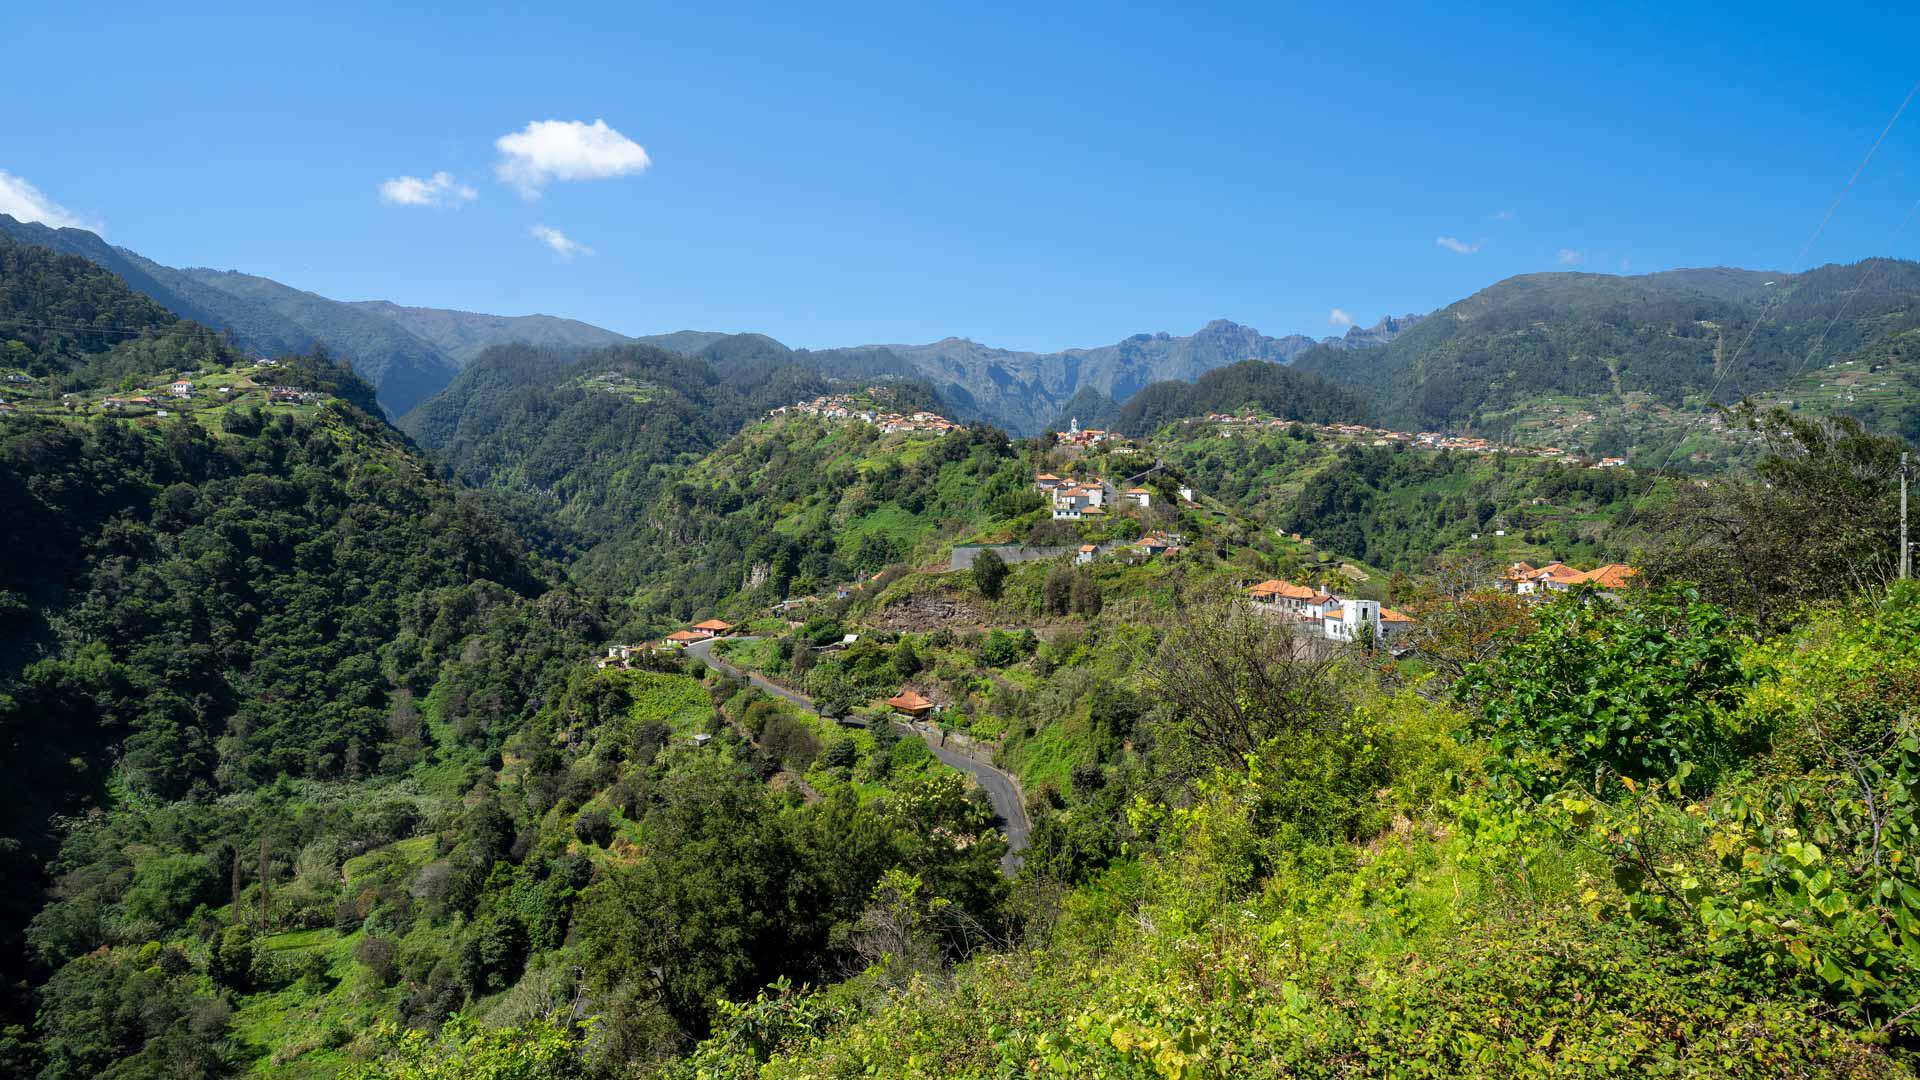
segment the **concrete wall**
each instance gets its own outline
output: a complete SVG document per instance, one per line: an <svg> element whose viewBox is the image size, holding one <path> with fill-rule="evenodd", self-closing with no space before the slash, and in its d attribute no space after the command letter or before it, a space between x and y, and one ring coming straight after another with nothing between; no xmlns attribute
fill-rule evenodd
<svg viewBox="0 0 1920 1080"><path fill-rule="evenodd" d="M1063 546L1032 546L1013 544L996 544L992 545L956 545L951 549L950 570L968 570L980 551L992 550L1006 563L1010 564L1054 558L1075 553L1079 545ZM1118 547L1127 546L1125 541L1108 541L1097 546L1100 555Z"/></svg>
<svg viewBox="0 0 1920 1080"><path fill-rule="evenodd" d="M1075 551L1076 547L1062 546L1037 547L1013 544L997 544L993 545L956 545L951 549L950 570L968 570L979 553L991 549L1005 562L1009 564L1053 558Z"/></svg>

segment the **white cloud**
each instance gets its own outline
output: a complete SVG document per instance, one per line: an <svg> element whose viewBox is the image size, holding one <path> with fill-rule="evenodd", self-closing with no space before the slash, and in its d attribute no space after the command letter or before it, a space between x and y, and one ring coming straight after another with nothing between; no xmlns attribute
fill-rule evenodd
<svg viewBox="0 0 1920 1080"><path fill-rule="evenodd" d="M531 235L546 244L563 259L570 259L577 255L592 255L594 250L573 240L557 229L544 225L536 225L531 230Z"/></svg>
<svg viewBox="0 0 1920 1080"><path fill-rule="evenodd" d="M1438 236L1436 240L1437 245L1457 254L1470 255L1480 251L1485 242L1484 240L1468 243L1451 236Z"/></svg>
<svg viewBox="0 0 1920 1080"><path fill-rule="evenodd" d="M381 201L391 204L406 206L452 206L475 199L478 193L474 188L459 182L451 173L440 171L425 179L407 175L396 177L382 182L379 187Z"/></svg>
<svg viewBox="0 0 1920 1080"><path fill-rule="evenodd" d="M1349 327L1353 326L1355 321L1347 311L1336 307L1331 309L1329 316L1329 323L1336 326L1344 326Z"/></svg>
<svg viewBox="0 0 1920 1080"><path fill-rule="evenodd" d="M530 122L525 129L499 137L495 144L502 156L494 168L498 178L516 189L526 199L538 198L541 188L552 181L610 178L644 171L652 164L645 149L599 119L592 123L553 120Z"/></svg>
<svg viewBox="0 0 1920 1080"><path fill-rule="evenodd" d="M1503 209L1495 212L1490 216L1494 220L1503 221L1512 220L1515 214L1510 210Z"/></svg>
<svg viewBox="0 0 1920 1080"><path fill-rule="evenodd" d="M85 219L58 204L22 177L0 170L0 211L24 222L38 222L54 228L80 228L98 232L103 231L101 223Z"/></svg>
<svg viewBox="0 0 1920 1080"><path fill-rule="evenodd" d="M1584 261L1584 254L1580 251L1568 248L1563 248L1558 251L1556 258L1561 265L1576 265Z"/></svg>

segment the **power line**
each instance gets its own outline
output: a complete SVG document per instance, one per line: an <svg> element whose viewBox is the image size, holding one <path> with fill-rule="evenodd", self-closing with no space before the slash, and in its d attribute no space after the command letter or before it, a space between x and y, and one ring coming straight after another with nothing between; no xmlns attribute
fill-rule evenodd
<svg viewBox="0 0 1920 1080"><path fill-rule="evenodd" d="M132 328L128 327L103 327L81 324L66 325L0 317L0 323L22 327L55 330L64 332L118 334L137 336L151 332L161 327Z"/></svg>
<svg viewBox="0 0 1920 1080"><path fill-rule="evenodd" d="M1803 373L1814 354L1822 349L1825 341L1833 328L1849 309L1854 299L1864 291L1874 272L1882 266L1883 262L1875 262L1867 268L1853 290L1849 292L1846 300L1830 321L1812 347L1808 349L1801 362L1790 377L1782 385L1783 390ZM1889 235L1889 239L1896 238L1902 234L1920 209L1920 199L1916 201L1901 222Z"/></svg>
<svg viewBox="0 0 1920 1080"><path fill-rule="evenodd" d="M1798 252L1795 263L1803 265L1813 245L1822 234L1839 207L1870 163L1886 138L1920 90L1920 80L1917 80L1896 110ZM1747 334L1731 359L1722 367L1707 395L1707 403L1712 403L1718 395L1720 388L1733 371L1758 330L1773 314L1785 297L1787 290L1780 288L1750 326ZM1621 528L1631 525L1639 510L1666 472L1679 448L1686 442L1688 436L1684 435L1675 441L1640 497L1631 508Z"/></svg>

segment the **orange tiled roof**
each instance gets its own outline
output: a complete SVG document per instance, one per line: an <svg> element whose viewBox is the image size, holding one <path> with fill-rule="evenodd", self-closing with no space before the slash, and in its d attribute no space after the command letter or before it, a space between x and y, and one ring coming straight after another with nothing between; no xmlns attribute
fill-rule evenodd
<svg viewBox="0 0 1920 1080"><path fill-rule="evenodd" d="M693 629L714 632L733 629L732 624L716 619L710 619L694 624Z"/></svg>
<svg viewBox="0 0 1920 1080"><path fill-rule="evenodd" d="M1255 596L1273 596L1287 599L1310 600L1316 596L1315 590L1280 579L1270 579L1249 588L1249 593Z"/></svg>
<svg viewBox="0 0 1920 1080"><path fill-rule="evenodd" d="M689 630L680 630L667 635L666 640L672 642L690 642L704 640L712 635L704 632Z"/></svg>
<svg viewBox="0 0 1920 1080"><path fill-rule="evenodd" d="M902 709L921 709L929 707L934 703L910 688L886 700L887 705Z"/></svg>
<svg viewBox="0 0 1920 1080"><path fill-rule="evenodd" d="M1383 606L1380 611L1382 621L1392 623L1411 623L1415 621L1412 617Z"/></svg>
<svg viewBox="0 0 1920 1080"><path fill-rule="evenodd" d="M1604 565L1582 575L1581 581L1593 584L1602 589L1612 590L1626 587L1632 578L1638 575L1637 569L1629 565L1616 563Z"/></svg>

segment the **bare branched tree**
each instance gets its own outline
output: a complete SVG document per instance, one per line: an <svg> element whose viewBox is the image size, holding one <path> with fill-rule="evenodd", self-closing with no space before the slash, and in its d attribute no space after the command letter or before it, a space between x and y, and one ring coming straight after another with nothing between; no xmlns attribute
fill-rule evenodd
<svg viewBox="0 0 1920 1080"><path fill-rule="evenodd" d="M1531 630L1533 621L1526 601L1516 596L1490 589L1452 597L1441 594L1418 602L1410 607L1416 622L1410 642L1436 677L1423 685L1429 695L1443 694L1471 665L1491 659L1508 641Z"/></svg>
<svg viewBox="0 0 1920 1080"><path fill-rule="evenodd" d="M1750 615L1767 630L1791 619L1802 606L1842 592L1878 587L1894 576L1897 562L1897 473L1901 441L1870 434L1851 418L1811 419L1748 409L1735 413L1736 419L1756 432L1766 452L1751 479L1727 478L1684 484L1667 504L1647 515L1661 541L1645 558L1645 571L1652 582L1688 581L1697 583L1712 600Z"/></svg>
<svg viewBox="0 0 1920 1080"><path fill-rule="evenodd" d="M1329 725L1343 712L1344 700L1330 671L1337 662L1335 651L1288 618L1255 609L1235 595L1221 595L1196 600L1185 607L1156 652L1143 663L1148 696L1157 701L1161 716L1161 740L1172 751L1176 768L1191 775L1242 758L1272 738Z"/></svg>

